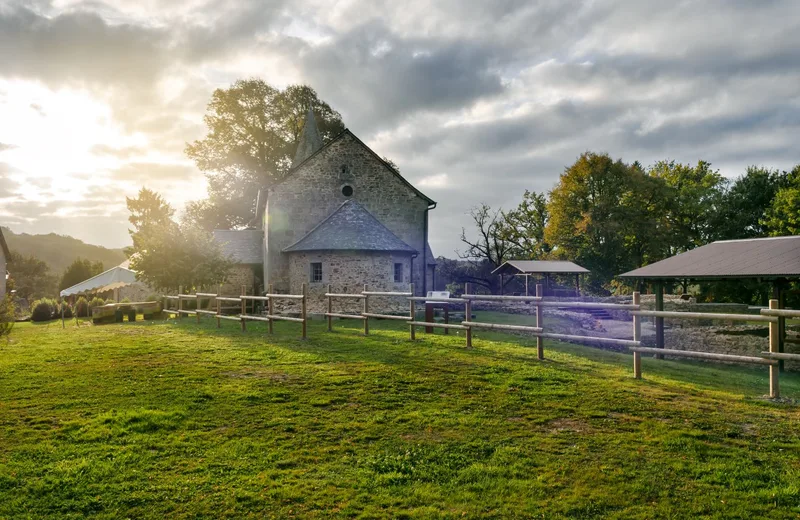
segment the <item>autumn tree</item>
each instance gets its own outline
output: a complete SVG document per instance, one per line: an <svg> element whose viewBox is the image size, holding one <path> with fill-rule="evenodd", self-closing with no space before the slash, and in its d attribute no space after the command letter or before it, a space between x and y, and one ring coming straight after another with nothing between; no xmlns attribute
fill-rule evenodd
<svg viewBox="0 0 800 520"><path fill-rule="evenodd" d="M617 274L636 267L644 259L658 256L654 248L656 242L646 237L658 232L660 225L648 209L652 207L658 183L649 182L639 164L628 165L605 154L586 152L560 176L559 182L551 192L548 207L550 216L545 231L545 240L553 247L553 255L557 258L574 261L590 270L589 286L599 292ZM634 245L637 253L631 254Z"/></svg>
<svg viewBox="0 0 800 520"><path fill-rule="evenodd" d="M787 185L787 172L762 167L750 166L743 175L733 181L723 195L713 225L714 240L720 240L764 237L769 235L770 230L765 221L777 193Z"/></svg>
<svg viewBox="0 0 800 520"><path fill-rule="evenodd" d="M210 228L229 228L247 224L254 215L256 197L260 188L268 188L283 178L289 171L307 111L313 110L323 140L329 139L345 129L340 114L319 98L313 89L304 85L291 85L283 90L276 89L260 79L237 80L230 88L214 90L204 120L209 132L205 137L186 145L186 154L207 177L209 198L203 202L187 206L187 222Z"/></svg>

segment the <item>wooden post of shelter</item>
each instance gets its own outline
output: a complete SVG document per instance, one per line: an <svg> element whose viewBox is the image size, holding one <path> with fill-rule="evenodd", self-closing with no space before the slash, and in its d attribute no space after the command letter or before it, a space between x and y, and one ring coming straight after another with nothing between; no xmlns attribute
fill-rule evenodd
<svg viewBox="0 0 800 520"><path fill-rule="evenodd" d="M529 274L525 273L525 295L528 296L529 296Z"/></svg>
<svg viewBox="0 0 800 520"><path fill-rule="evenodd" d="M465 317L464 321L469 322L471 321L472 308L471 307L471 300L468 298L464 298L466 299L465 306ZM468 326L465 333L466 339L466 348L472 348L472 328ZM467 282L465 285L464 295L469 295L470 284Z"/></svg>
<svg viewBox="0 0 800 520"><path fill-rule="evenodd" d="M271 335L273 332L273 321L272 317L274 314L274 300L272 296L273 292L273 285L269 283L268 288L268 294L271 296L268 296L268 312L269 316L268 321L268 331Z"/></svg>
<svg viewBox="0 0 800 520"><path fill-rule="evenodd" d="M63 296L61 299L61 303L60 307L61 313L62 329L66 328L65 327L64 308L65 302Z"/></svg>
<svg viewBox="0 0 800 520"><path fill-rule="evenodd" d="M664 317L655 317L656 337L656 348L663 349L665 348L664 333ZM655 296L655 311L664 311L664 287L663 282L658 281L654 284ZM658 359L664 359L663 355L659 354L655 356Z"/></svg>
<svg viewBox="0 0 800 520"><path fill-rule="evenodd" d="M539 328L543 328L543 306L536 304L536 326ZM537 348L537 357L540 361L544 359L543 346L543 339L541 336L537 336L536 340ZM536 284L536 297L543 298L544 289L542 284Z"/></svg>
<svg viewBox="0 0 800 520"><path fill-rule="evenodd" d="M633 341L641 341L641 317L637 315L633 315ZM641 352L633 352L634 378L636 379L641 379ZM640 292L633 292L633 305L637 306L640 305Z"/></svg>
<svg viewBox="0 0 800 520"><path fill-rule="evenodd" d="M410 338L412 341L415 340L415 325L413 325L413 321L415 321L415 300L413 299L414 293L414 285L412 282L410 285L410 291L413 297L409 301L409 311L411 324L409 325L410 329Z"/></svg>
<svg viewBox="0 0 800 520"><path fill-rule="evenodd" d="M777 398L780 396L779 385L779 381L780 365L769 365L770 384L769 393L770 398ZM769 323L769 349L770 353L775 353L779 352L780 327L778 321ZM769 302L769 309L777 309L780 307L780 303L778 299L771 299Z"/></svg>
<svg viewBox="0 0 800 520"><path fill-rule="evenodd" d="M369 295L364 294L363 303L364 325L364 334L367 335L369 334L369 317L365 315L369 312L369 304L368 306ZM367 284L364 285L363 291L366 293L368 289Z"/></svg>
<svg viewBox="0 0 800 520"><path fill-rule="evenodd" d="M327 321L327 328L328 332L332 332L332 319L333 319L331 315L332 311L332 298L330 295L332 292L332 288L331 284L327 284L327 291L328 294L327 299L327 314L328 312Z"/></svg>
<svg viewBox="0 0 800 520"><path fill-rule="evenodd" d="M246 324L246 320L244 316L247 314L246 309L246 299L242 298L241 301L241 308L240 317L241 329L243 332L247 330ZM245 285L241 285L241 296L246 296L246 289Z"/></svg>

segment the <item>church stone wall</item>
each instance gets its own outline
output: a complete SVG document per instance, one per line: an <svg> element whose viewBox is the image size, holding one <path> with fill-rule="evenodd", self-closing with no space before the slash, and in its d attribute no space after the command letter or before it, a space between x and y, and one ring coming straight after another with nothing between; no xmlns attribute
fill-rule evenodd
<svg viewBox="0 0 800 520"><path fill-rule="evenodd" d="M327 313L327 299L324 295L330 283L332 292L353 294L362 292L366 283L370 291L386 291L407 292L409 288L409 276L411 265L410 255L395 255L388 253L338 252L289 253L290 293L300 294L303 282L307 284L308 303L307 308L310 313ZM370 311L379 313L404 312L408 309L408 301L399 297L370 297ZM339 313L361 313L363 302L359 300L334 299L333 310ZM312 262L322 263L322 282L312 283L310 279ZM402 263L404 271L404 283L394 283L394 263Z"/></svg>
<svg viewBox="0 0 800 520"><path fill-rule="evenodd" d="M265 278L279 290L288 291L290 286L290 258L281 251L303 237L314 227L336 210L345 200L352 199L357 201L398 237L418 251L419 255L414 263L414 282L419 293L423 290L423 253L425 245L425 213L429 203L417 195L414 190L396 176L362 144L347 132L335 142L310 159L286 180L274 188L269 194L266 219L267 231L265 240L268 250L265 256ZM353 195L347 198L341 191L346 184L353 188Z"/></svg>
<svg viewBox="0 0 800 520"><path fill-rule="evenodd" d="M220 294L228 296L237 296L241 294L243 284L246 288L248 294L253 294L254 290L260 292L261 287L253 287L256 283L254 268L249 265L238 264L233 266L228 273L220 290ZM214 290L209 290L209 292L217 292Z"/></svg>

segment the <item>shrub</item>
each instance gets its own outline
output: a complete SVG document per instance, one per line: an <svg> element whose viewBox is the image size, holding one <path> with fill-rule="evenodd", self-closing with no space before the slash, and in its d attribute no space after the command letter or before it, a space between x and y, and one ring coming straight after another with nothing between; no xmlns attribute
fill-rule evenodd
<svg viewBox="0 0 800 520"><path fill-rule="evenodd" d="M76 302L74 308L75 314L80 318L89 316L89 303L85 297L81 296Z"/></svg>
<svg viewBox="0 0 800 520"><path fill-rule="evenodd" d="M15 322L15 306L10 296L0 299L0 337L4 336L8 337L10 334Z"/></svg>
<svg viewBox="0 0 800 520"><path fill-rule="evenodd" d="M61 316L61 310L63 307L63 316L65 319L69 319L73 318L74 314L73 313L73 308L66 302L62 302L58 311L55 317L57 318Z"/></svg>
<svg viewBox="0 0 800 520"><path fill-rule="evenodd" d="M105 305L105 301L101 298L97 297L93 297L89 304L90 309L95 307L99 307Z"/></svg>
<svg viewBox="0 0 800 520"><path fill-rule="evenodd" d="M160 302L162 301L162 297L161 295L156 293L151 293L153 294L148 295L146 299L143 301L148 302Z"/></svg>
<svg viewBox="0 0 800 520"><path fill-rule="evenodd" d="M131 303L131 302L130 298L126 297L119 303Z"/></svg>
<svg viewBox="0 0 800 520"><path fill-rule="evenodd" d="M54 318L58 310L58 303L53 300L47 298L43 298L34 302L31 308L31 320L34 322L41 322L48 321Z"/></svg>

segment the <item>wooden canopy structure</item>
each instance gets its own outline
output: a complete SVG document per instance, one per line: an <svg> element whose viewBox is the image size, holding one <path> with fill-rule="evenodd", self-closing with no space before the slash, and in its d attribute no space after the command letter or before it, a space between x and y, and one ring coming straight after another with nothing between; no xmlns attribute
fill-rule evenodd
<svg viewBox="0 0 800 520"><path fill-rule="evenodd" d="M784 309L788 282L792 280L800 280L800 236L777 237L718 241L620 275L621 278L638 279L652 283L656 297L656 311L663 311L664 282L719 281L737 279L748 279L771 283L773 288L773 298L779 301L779 309ZM656 343L658 348L664 348L664 317L656 318ZM786 341L785 319L779 319L779 352L783 352Z"/></svg>
<svg viewBox="0 0 800 520"><path fill-rule="evenodd" d="M549 261L527 260L510 260L505 262L491 273L501 275L501 292L504 285L504 280L505 276L525 276L525 295L529 296L529 276L536 276L544 279L544 287L546 292L548 288L550 280L550 275L575 275L576 293L580 293L580 276L590 272L589 270L569 261Z"/></svg>

